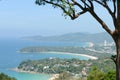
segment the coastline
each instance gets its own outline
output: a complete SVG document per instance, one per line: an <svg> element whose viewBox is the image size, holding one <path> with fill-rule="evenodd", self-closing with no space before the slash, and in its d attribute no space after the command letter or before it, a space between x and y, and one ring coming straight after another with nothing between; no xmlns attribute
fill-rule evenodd
<svg viewBox="0 0 120 80"><path fill-rule="evenodd" d="M58 54L62 54L75 55L80 56L87 57L94 60L98 59L98 57L92 56L85 54L74 53L66 52L54 52L50 51L52 52L34 52L37 53L48 53L52 54L53 53ZM25 53L31 53L29 52L22 52L18 51L16 52Z"/></svg>
<svg viewBox="0 0 120 80"><path fill-rule="evenodd" d="M23 73L36 74L43 74L41 73L40 73L32 71L27 71L20 69L19 70L16 66L16 68L11 68L10 70Z"/></svg>
<svg viewBox="0 0 120 80"><path fill-rule="evenodd" d="M67 52L44 52L47 53L51 53L62 54L75 55L80 56L87 57L94 60L98 59L98 57L88 55L84 54L73 53Z"/></svg>
<svg viewBox="0 0 120 80"><path fill-rule="evenodd" d="M19 69L17 67L15 68L10 69L10 70L23 73L36 74L43 74L41 73L40 73L32 71L26 71ZM54 80L59 77L59 74L49 74L52 76L47 80Z"/></svg>
<svg viewBox="0 0 120 80"><path fill-rule="evenodd" d="M75 55L80 56L87 57L94 60L98 59L98 57L88 55L84 54L73 53L67 52L41 52L42 53L48 53L53 54L51 53L56 54L62 54ZM32 71L26 71L19 69L17 67L15 68L10 69L17 72L20 72L32 74L43 74L45 73L40 73ZM54 80L59 77L59 74L49 74L52 76L47 80ZM29 53L30 52L26 52L24 53ZM40 53L40 52L36 52L36 53ZM23 53L25 52L21 52Z"/></svg>

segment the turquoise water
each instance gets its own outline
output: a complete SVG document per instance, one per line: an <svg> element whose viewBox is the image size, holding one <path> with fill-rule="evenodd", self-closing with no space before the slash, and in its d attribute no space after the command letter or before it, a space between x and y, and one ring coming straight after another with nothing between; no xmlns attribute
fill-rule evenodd
<svg viewBox="0 0 120 80"><path fill-rule="evenodd" d="M17 39L12 40L14 39L0 39L0 72L2 72L8 74L10 76L14 77L18 80L48 80L51 76L52 75L42 74L35 74L23 73L17 72L10 70L10 68L14 68L18 66L21 61L29 59L35 60L40 59L52 57L65 58L75 58L84 59L88 59L88 58L80 56L74 55L63 54L59 54L51 53L53 54L47 53L42 53L38 54L32 53L22 54L24 53L18 53L17 51L22 48L24 47L31 46L85 46L85 44L83 43L78 43L62 42L42 42L28 41Z"/></svg>
<svg viewBox="0 0 120 80"><path fill-rule="evenodd" d="M32 74L28 73L16 72L11 70L5 69L0 69L0 71L5 73L9 75L10 76L14 77L18 80L47 80L53 75L45 74Z"/></svg>

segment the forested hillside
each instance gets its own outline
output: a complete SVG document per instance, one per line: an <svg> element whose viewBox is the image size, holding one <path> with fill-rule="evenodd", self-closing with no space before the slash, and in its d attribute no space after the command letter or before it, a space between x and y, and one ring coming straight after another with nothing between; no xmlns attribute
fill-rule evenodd
<svg viewBox="0 0 120 80"><path fill-rule="evenodd" d="M23 39L35 40L40 41L51 41L66 42L88 42L99 43L103 43L105 39L106 40L109 42L112 42L113 41L112 38L108 35L109 34L104 32L102 33L89 34L87 33L70 33L62 35L54 36L35 36L23 37Z"/></svg>
<svg viewBox="0 0 120 80"><path fill-rule="evenodd" d="M17 80L14 78L10 77L7 75L3 73L0 73L0 80Z"/></svg>

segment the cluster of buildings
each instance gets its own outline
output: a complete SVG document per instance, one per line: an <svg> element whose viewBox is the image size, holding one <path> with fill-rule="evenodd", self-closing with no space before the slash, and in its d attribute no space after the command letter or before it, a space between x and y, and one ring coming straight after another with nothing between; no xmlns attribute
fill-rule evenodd
<svg viewBox="0 0 120 80"><path fill-rule="evenodd" d="M106 41L105 39L103 43L104 44L95 44L91 42L88 43L88 48L85 50L87 50L100 53L105 53L116 54L116 51L115 44L116 43L112 42L111 43Z"/></svg>
<svg viewBox="0 0 120 80"><path fill-rule="evenodd" d="M115 46L115 43L113 42L110 43L105 40L104 41L103 46L106 46L104 47L109 46Z"/></svg>

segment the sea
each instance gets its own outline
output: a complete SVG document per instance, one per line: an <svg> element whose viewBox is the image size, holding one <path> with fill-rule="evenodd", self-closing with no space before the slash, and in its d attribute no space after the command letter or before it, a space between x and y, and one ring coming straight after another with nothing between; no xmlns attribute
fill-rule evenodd
<svg viewBox="0 0 120 80"><path fill-rule="evenodd" d="M4 73L12 77L14 77L18 80L47 80L53 75L47 74L33 74L29 73L17 72L10 69L17 67L22 61L30 59L28 60L37 60L47 58L53 57L60 58L77 58L85 60L89 59L90 58L76 55L65 54L61 54L51 53L53 54L47 53L35 53L37 54L33 53L23 53L17 52L22 48L32 46L76 46L85 47L86 45L86 43L82 43L68 42L45 42L37 41L29 40L25 40L18 38L14 38L16 39L0 39L0 73Z"/></svg>

